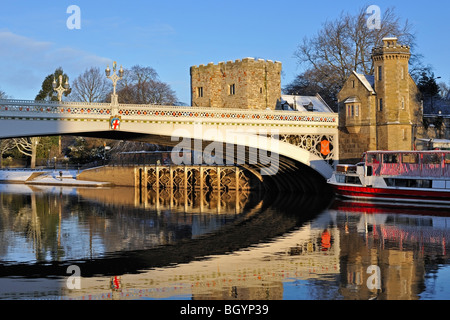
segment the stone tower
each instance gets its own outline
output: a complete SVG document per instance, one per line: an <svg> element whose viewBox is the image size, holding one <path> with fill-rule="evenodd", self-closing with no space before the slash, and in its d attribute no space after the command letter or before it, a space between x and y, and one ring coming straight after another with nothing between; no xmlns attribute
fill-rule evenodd
<svg viewBox="0 0 450 320"><path fill-rule="evenodd" d="M408 63L410 56L410 46L399 45L396 38L384 38L381 46L372 49L372 55L374 70L373 75L363 75L353 71L338 94L339 114L339 129L340 161L357 161L365 151L374 150L413 150L415 138L420 137L422 108L418 88L409 73Z"/></svg>
<svg viewBox="0 0 450 320"><path fill-rule="evenodd" d="M382 46L373 49L372 55L374 66L374 87L377 97L376 105L377 129L377 148L380 150L411 150L413 146L415 133L414 126L418 122L417 87L411 85L412 80L409 74L408 64L410 56L410 47L397 44L397 38L384 38Z"/></svg>
<svg viewBox="0 0 450 320"><path fill-rule="evenodd" d="M191 105L195 107L230 108L253 109L275 109L277 101L281 98L281 70L282 66L281 62L260 59L256 60L252 58L245 58L241 60L222 62L216 64L210 63L207 65L192 66L190 70L191 78Z"/></svg>

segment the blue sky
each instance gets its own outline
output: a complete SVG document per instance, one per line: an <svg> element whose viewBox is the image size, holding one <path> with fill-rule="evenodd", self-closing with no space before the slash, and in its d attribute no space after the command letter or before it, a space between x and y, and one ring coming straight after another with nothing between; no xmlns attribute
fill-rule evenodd
<svg viewBox="0 0 450 320"><path fill-rule="evenodd" d="M180 101L190 103L190 66L251 57L281 61L283 65L282 87L302 71L293 55L297 46L305 36L309 37L315 34L326 20L334 20L342 11L354 13L359 9L374 4L383 10L394 5L398 16L411 22L417 34L417 52L424 56L424 63L431 65L436 76L440 76L444 82L450 83L450 70L448 61L450 25L448 17L450 10L450 1L393 1L375 0L368 2L340 0L305 1L301 0L253 1L239 0L176 0L154 1L132 0L127 1L83 0L18 0L12 1L0 0L0 88L15 99L34 99L46 75L50 74L60 65L72 80L90 66L97 66L103 69L114 60L126 67L137 64L154 67L162 81L169 83ZM70 15L66 11L70 5L78 5L81 11L81 29L68 30L66 22Z"/></svg>

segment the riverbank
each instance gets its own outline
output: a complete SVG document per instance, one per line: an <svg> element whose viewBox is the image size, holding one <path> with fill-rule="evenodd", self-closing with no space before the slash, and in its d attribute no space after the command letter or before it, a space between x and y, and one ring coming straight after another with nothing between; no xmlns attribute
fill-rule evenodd
<svg viewBox="0 0 450 320"><path fill-rule="evenodd" d="M77 174L80 172L76 170L44 170L10 169L5 170L0 170L0 183L16 183L36 185L51 185L72 186L95 187L101 187L112 186L112 183L108 182L104 182L81 180L77 180Z"/></svg>

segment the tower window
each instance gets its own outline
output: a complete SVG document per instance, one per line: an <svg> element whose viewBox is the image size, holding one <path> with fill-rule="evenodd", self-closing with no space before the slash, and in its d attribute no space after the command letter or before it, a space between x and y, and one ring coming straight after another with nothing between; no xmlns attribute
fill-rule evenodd
<svg viewBox="0 0 450 320"><path fill-rule="evenodd" d="M381 81L382 81L382 66L378 66L378 80Z"/></svg>
<svg viewBox="0 0 450 320"><path fill-rule="evenodd" d="M405 108L405 100L403 96L401 99L401 109L404 110Z"/></svg>
<svg viewBox="0 0 450 320"><path fill-rule="evenodd" d="M203 87L198 87L197 89L197 93L198 97L203 97Z"/></svg>
<svg viewBox="0 0 450 320"><path fill-rule="evenodd" d="M229 87L229 94L231 95L235 95L235 84L231 84Z"/></svg>
<svg viewBox="0 0 450 320"><path fill-rule="evenodd" d="M378 107L379 111L383 111L383 99L381 98L379 99L379 103Z"/></svg>

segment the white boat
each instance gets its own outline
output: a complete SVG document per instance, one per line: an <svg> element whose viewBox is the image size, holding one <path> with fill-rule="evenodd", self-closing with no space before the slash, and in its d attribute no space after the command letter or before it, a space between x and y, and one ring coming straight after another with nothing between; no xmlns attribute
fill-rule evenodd
<svg viewBox="0 0 450 320"><path fill-rule="evenodd" d="M450 205L450 151L433 150L431 151L370 151L365 153L361 162L355 165L340 164L328 182L333 188L337 196L342 198L368 202L380 201L386 203L397 203L412 205Z"/></svg>

